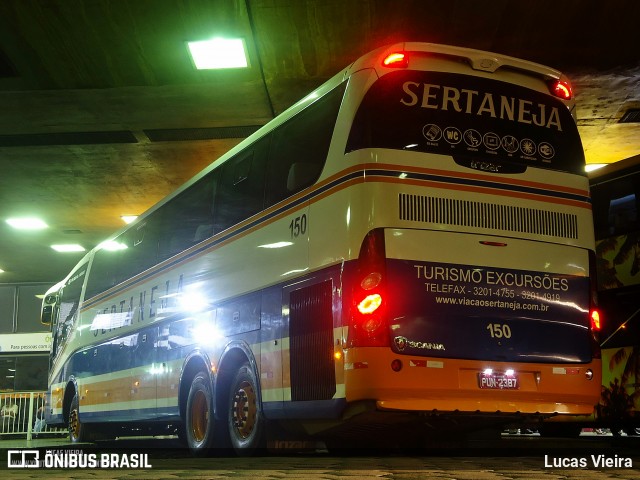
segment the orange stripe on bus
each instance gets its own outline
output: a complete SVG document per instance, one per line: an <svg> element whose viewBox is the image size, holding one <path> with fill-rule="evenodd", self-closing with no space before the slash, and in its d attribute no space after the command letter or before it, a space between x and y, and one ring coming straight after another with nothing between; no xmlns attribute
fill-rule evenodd
<svg viewBox="0 0 640 480"><path fill-rule="evenodd" d="M514 185L542 189L540 190L553 191L588 196L590 192L586 189L582 189L564 186L565 185L550 184L491 175L460 172L419 167L410 167L404 166L399 169L406 172L435 175L445 177L461 178L500 183L507 185ZM398 170L399 166L391 164L377 164L365 164L366 169L377 169Z"/></svg>
<svg viewBox="0 0 640 480"><path fill-rule="evenodd" d="M376 182L385 183L395 183L408 184L441 189L487 194L494 194L495 188L489 187L478 187L463 185L455 185L449 184L443 185L437 181L406 179L398 179L386 177L376 177ZM591 210L591 205L585 202L567 199L551 198L547 196L530 193L509 191L502 191L501 196L525 199L548 203L571 206Z"/></svg>

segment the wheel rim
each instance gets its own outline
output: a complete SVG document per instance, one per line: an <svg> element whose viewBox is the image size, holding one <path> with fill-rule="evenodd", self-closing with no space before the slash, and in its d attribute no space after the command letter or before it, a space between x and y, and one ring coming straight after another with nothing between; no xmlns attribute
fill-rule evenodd
<svg viewBox="0 0 640 480"><path fill-rule="evenodd" d="M70 412L69 421L69 431L72 439L76 439L79 438L80 428L80 424L78 416L78 412L76 408Z"/></svg>
<svg viewBox="0 0 640 480"><path fill-rule="evenodd" d="M232 407L233 423L239 436L244 439L248 438L252 433L256 423L257 415L257 398L255 390L249 382L245 381L238 386L234 395Z"/></svg>
<svg viewBox="0 0 640 480"><path fill-rule="evenodd" d="M206 396L203 391L198 391L193 398L191 413L191 429L195 442L202 442L206 436L209 417L209 410Z"/></svg>

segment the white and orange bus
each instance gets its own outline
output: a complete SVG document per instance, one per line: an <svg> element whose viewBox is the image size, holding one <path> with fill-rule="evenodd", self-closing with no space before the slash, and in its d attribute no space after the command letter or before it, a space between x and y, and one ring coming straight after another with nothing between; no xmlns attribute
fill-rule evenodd
<svg viewBox="0 0 640 480"><path fill-rule="evenodd" d="M341 440L369 440L374 429L389 433L376 437L418 443L431 427L484 427L561 415L589 415L598 401L601 370L593 289L594 238L588 185L570 85L558 71L530 62L476 50L423 43L399 43L366 54L213 163L201 173L87 255L47 297L53 335L48 424L68 424L74 442L124 426L174 428L196 454L220 444L246 454L262 446L269 426L283 425L339 446Z"/></svg>

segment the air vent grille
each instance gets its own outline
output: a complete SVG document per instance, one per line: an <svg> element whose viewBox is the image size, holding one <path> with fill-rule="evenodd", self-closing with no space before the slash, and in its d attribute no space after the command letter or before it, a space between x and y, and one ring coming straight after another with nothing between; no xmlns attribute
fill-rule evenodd
<svg viewBox="0 0 640 480"><path fill-rule="evenodd" d="M578 239L578 224L576 215L530 208L490 204L482 202L405 194L399 194L399 216L401 220L498 230L574 239Z"/></svg>
<svg viewBox="0 0 640 480"><path fill-rule="evenodd" d="M335 365L333 355L333 324L332 301L332 284L329 280L321 283L290 292L290 318L289 322L290 344L290 371L291 401L327 400L332 399L336 391Z"/></svg>

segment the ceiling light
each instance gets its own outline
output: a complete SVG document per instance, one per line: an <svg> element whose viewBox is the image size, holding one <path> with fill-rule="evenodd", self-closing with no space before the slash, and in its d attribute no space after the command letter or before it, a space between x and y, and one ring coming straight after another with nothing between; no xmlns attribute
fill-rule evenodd
<svg viewBox="0 0 640 480"><path fill-rule="evenodd" d="M59 252L80 252L85 251L85 248L78 244L60 244L56 245L51 245L51 248Z"/></svg>
<svg viewBox="0 0 640 480"><path fill-rule="evenodd" d="M129 224L133 222L138 216L136 215L121 215L121 219L127 224Z"/></svg>
<svg viewBox="0 0 640 480"><path fill-rule="evenodd" d="M40 219L32 217L25 217L21 218L9 218L5 222L14 228L24 230L38 230L43 229L49 227L46 223Z"/></svg>
<svg viewBox="0 0 640 480"><path fill-rule="evenodd" d="M188 48L195 66L198 70L205 69L244 68L248 67L246 51L243 39L233 39L216 38L209 40L201 41L187 42Z"/></svg>
<svg viewBox="0 0 640 480"><path fill-rule="evenodd" d="M585 170L586 172L590 172L601 168L606 166L608 164L598 163L594 163L592 164L588 164L585 166Z"/></svg>

